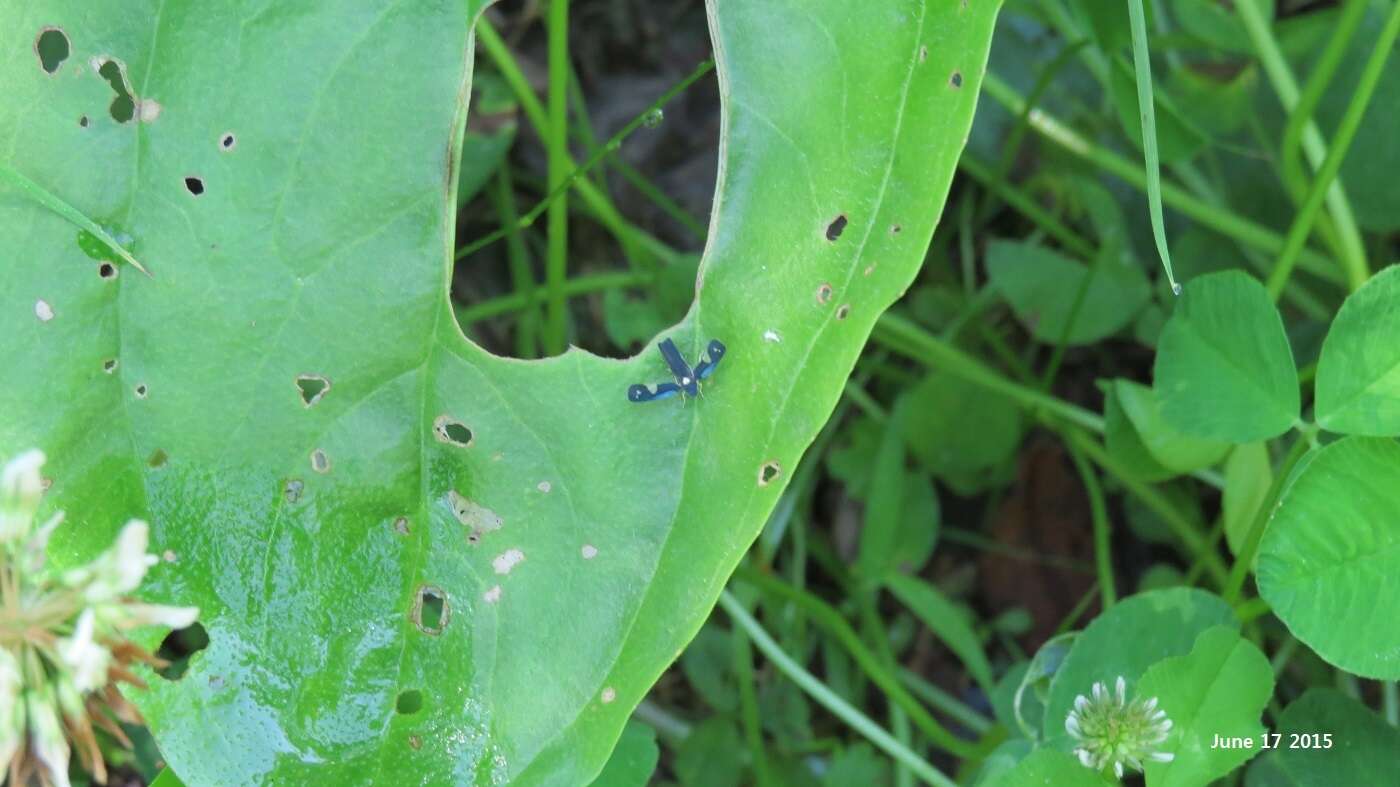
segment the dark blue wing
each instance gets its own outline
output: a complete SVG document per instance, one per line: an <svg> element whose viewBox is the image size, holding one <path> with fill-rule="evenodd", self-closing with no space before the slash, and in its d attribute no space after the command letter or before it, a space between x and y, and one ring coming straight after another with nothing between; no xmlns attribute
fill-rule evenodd
<svg viewBox="0 0 1400 787"><path fill-rule="evenodd" d="M674 397L681 392L681 387L673 383L659 383L653 392L646 385L635 384L628 388L628 399L635 403L641 403Z"/></svg>
<svg viewBox="0 0 1400 787"><path fill-rule="evenodd" d="M700 380L708 379L724 356L726 351L725 345L718 340L712 340L707 347L707 358L699 363L694 369L696 378Z"/></svg>

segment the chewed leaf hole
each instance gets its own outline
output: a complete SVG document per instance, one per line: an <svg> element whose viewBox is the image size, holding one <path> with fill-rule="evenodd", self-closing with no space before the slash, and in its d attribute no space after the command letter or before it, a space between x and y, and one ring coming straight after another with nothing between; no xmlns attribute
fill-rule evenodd
<svg viewBox="0 0 1400 787"><path fill-rule="evenodd" d="M963 78L960 71L955 71L951 74L949 82L952 88L957 89L961 87L963 82Z"/></svg>
<svg viewBox="0 0 1400 787"><path fill-rule="evenodd" d="M135 115L136 106L128 85L124 66L119 61L111 59L101 60L97 68L98 74L109 84L116 95L109 108L112 118L119 123L129 122Z"/></svg>
<svg viewBox="0 0 1400 787"><path fill-rule="evenodd" d="M417 593L412 613L413 622L423 633L435 636L440 633L447 624L450 617L450 609L446 594L442 589L432 585L423 585Z"/></svg>
<svg viewBox="0 0 1400 787"><path fill-rule="evenodd" d="M409 535L411 531L409 520L403 516L393 519L393 529L397 534L405 536Z"/></svg>
<svg viewBox="0 0 1400 787"><path fill-rule="evenodd" d="M928 51L928 47L925 45L920 47L918 54L918 59L921 63L927 60Z"/></svg>
<svg viewBox="0 0 1400 787"><path fill-rule="evenodd" d="M324 474L329 472L331 468L331 463L330 459L324 450L317 448L312 451L310 455L310 461L312 469L316 472Z"/></svg>
<svg viewBox="0 0 1400 787"><path fill-rule="evenodd" d="M484 534L498 530L504 525L502 518L493 511L468 499L453 489L448 495L448 502L454 515L468 530L467 537L468 543L475 545L479 543Z"/></svg>
<svg viewBox="0 0 1400 787"><path fill-rule="evenodd" d="M304 482L299 479L290 479L285 482L283 492L284 500L290 504L298 502L302 495L305 487Z"/></svg>
<svg viewBox="0 0 1400 787"><path fill-rule="evenodd" d="M848 316L851 308L849 304L844 304L837 308L835 316L837 320L845 320Z"/></svg>
<svg viewBox="0 0 1400 787"><path fill-rule="evenodd" d="M53 27L45 27L37 36L34 47L44 71L51 75L56 73L61 64L70 56L70 43L68 37L61 29Z"/></svg>
<svg viewBox="0 0 1400 787"><path fill-rule="evenodd" d="M472 444L474 437L470 428L447 415L440 415L434 422L434 431L437 441L461 447L468 447Z"/></svg>
<svg viewBox="0 0 1400 787"><path fill-rule="evenodd" d="M87 128L89 124L89 119L87 115L81 115L79 119L79 125L83 128Z"/></svg>
<svg viewBox="0 0 1400 787"><path fill-rule="evenodd" d="M105 280L115 279L118 274L118 270L111 262L103 261L98 266L98 273L99 277Z"/></svg>
<svg viewBox="0 0 1400 787"><path fill-rule="evenodd" d="M223 134L220 140L220 149L225 152L233 150L236 145L236 138L234 134L230 132Z"/></svg>
<svg viewBox="0 0 1400 787"><path fill-rule="evenodd" d="M134 392L137 398L144 399L148 396L148 387L143 383L135 386Z"/></svg>
<svg viewBox="0 0 1400 787"><path fill-rule="evenodd" d="M186 176L184 179L184 184L187 191L194 196L199 196L203 194L205 190L204 183L201 178L194 176Z"/></svg>
<svg viewBox="0 0 1400 787"><path fill-rule="evenodd" d="M331 382L325 377L320 375L304 374L296 377L294 381L305 407L309 408L319 402L331 388Z"/></svg>
<svg viewBox="0 0 1400 787"><path fill-rule="evenodd" d="M423 703L422 694L419 690L413 689L409 689L400 692L397 696L395 705L396 713L404 715L409 715L418 713L422 709Z"/></svg>
<svg viewBox="0 0 1400 787"><path fill-rule="evenodd" d="M889 230L891 235L895 235L899 234L902 230L901 224L892 224Z"/></svg>
<svg viewBox="0 0 1400 787"><path fill-rule="evenodd" d="M829 302L833 293L833 289L829 283L823 283L816 289L816 299L819 304L825 304Z"/></svg>
<svg viewBox="0 0 1400 787"><path fill-rule="evenodd" d="M148 458L148 466L154 469L163 467L168 462L168 454L162 449L157 448Z"/></svg>
<svg viewBox="0 0 1400 787"><path fill-rule="evenodd" d="M108 359L102 363L103 371L108 374L112 374L118 368L119 362L116 358Z"/></svg>
<svg viewBox="0 0 1400 787"><path fill-rule="evenodd" d="M781 472L781 467L777 461L769 461L760 467L758 475L758 486L766 486L779 477Z"/></svg>
<svg viewBox="0 0 1400 787"><path fill-rule="evenodd" d="M188 670L190 660L194 654L208 647L210 641L206 629L198 622L194 622L190 626L170 632L161 643L155 654L157 658L166 663L156 671L161 677L171 681L179 680Z"/></svg>
<svg viewBox="0 0 1400 787"><path fill-rule="evenodd" d="M825 236L827 240L833 242L838 239L848 224L848 220L845 214L840 214L830 222L825 231Z"/></svg>

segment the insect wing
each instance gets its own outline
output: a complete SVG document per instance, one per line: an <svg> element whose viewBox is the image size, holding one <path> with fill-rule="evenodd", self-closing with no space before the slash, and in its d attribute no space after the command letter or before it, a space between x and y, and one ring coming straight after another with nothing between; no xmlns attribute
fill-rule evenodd
<svg viewBox="0 0 1400 787"><path fill-rule="evenodd" d="M628 399L635 403L640 403L671 398L681 393L681 387L673 383L659 383L653 391L645 385L637 384L630 386L628 390Z"/></svg>
<svg viewBox="0 0 1400 787"><path fill-rule="evenodd" d="M717 340L712 340L707 347L707 358L699 363L694 369L696 378L700 380L708 379L724 356L726 349L724 344Z"/></svg>
<svg viewBox="0 0 1400 787"><path fill-rule="evenodd" d="M668 338L662 341L658 347L677 385L688 394L694 396L699 392L696 383L696 373L685 360L672 340Z"/></svg>

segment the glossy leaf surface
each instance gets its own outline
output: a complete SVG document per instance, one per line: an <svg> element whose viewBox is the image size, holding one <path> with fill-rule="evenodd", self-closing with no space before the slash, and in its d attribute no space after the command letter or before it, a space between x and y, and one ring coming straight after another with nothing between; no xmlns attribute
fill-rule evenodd
<svg viewBox="0 0 1400 787"><path fill-rule="evenodd" d="M973 115L996 3L893 2L877 14L846 3L716 1L710 8L724 109L721 172L710 239L689 316L667 334L692 358L714 337L730 350L701 400L630 404L626 386L664 378L653 344L625 363L576 352L533 364L494 357L460 336L447 297L460 144L470 86L470 27L482 5L372 2L316 9L262 4L19 2L5 2L0 68L9 96L0 111L2 161L110 230L153 272L104 277L74 227L18 193L0 190L0 217L10 250L0 268L1 446L40 446L51 456L49 505L69 512L56 546L74 556L104 547L129 516L151 520L154 550L168 557L147 580L152 599L198 605L211 640L178 682L158 680L137 699L173 769L191 784L316 784L585 783L601 770L632 708L700 626L735 563L759 530L802 452L829 414L876 317L908 286L921 262ZM31 49L44 26L62 27L74 54L50 76ZM126 100L94 71L106 59L124 72Z"/></svg>

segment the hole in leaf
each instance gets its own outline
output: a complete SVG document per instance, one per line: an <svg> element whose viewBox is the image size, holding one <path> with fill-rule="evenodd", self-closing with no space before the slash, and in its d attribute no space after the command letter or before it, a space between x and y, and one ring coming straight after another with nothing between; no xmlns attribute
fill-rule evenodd
<svg viewBox="0 0 1400 787"><path fill-rule="evenodd" d="M112 88L116 96L109 107L109 111L113 119L119 123L129 122L134 117L136 106L128 86L124 68L119 61L109 59L102 62L98 69L98 73Z"/></svg>
<svg viewBox="0 0 1400 787"><path fill-rule="evenodd" d="M88 115L81 115L79 121L80 127L84 128L88 127L89 123Z"/></svg>
<svg viewBox="0 0 1400 787"><path fill-rule="evenodd" d="M850 304L844 304L837 308L836 315L835 314L837 320L842 320L846 319L850 311Z"/></svg>
<svg viewBox="0 0 1400 787"><path fill-rule="evenodd" d="M290 479L285 482L284 489L284 500L288 503L296 503L300 498L304 490L304 482L298 479Z"/></svg>
<svg viewBox="0 0 1400 787"><path fill-rule="evenodd" d="M167 663L156 671L161 677L171 681L179 680L187 671L191 657L208 646L209 638L206 629L198 621L187 627L172 631L164 638L156 652L156 657Z"/></svg>
<svg viewBox="0 0 1400 787"><path fill-rule="evenodd" d="M473 433L467 426L445 415L441 415L434 421L434 431L438 441L462 447L469 447L473 441Z"/></svg>
<svg viewBox="0 0 1400 787"><path fill-rule="evenodd" d="M844 230L848 222L847 218L844 214L840 214L830 222L825 232L825 236L827 240L833 242L837 240Z"/></svg>
<svg viewBox="0 0 1400 787"><path fill-rule="evenodd" d="M104 261L98 265L98 273L101 278L109 280L117 277L117 268L110 262Z"/></svg>
<svg viewBox="0 0 1400 787"><path fill-rule="evenodd" d="M411 748L418 751L422 745L421 737L417 735L410 735L408 738L408 743Z"/></svg>
<svg viewBox="0 0 1400 787"><path fill-rule="evenodd" d="M234 134L230 132L223 134L220 140L220 149L226 152L231 151L236 145L236 139Z"/></svg>
<svg viewBox="0 0 1400 787"><path fill-rule="evenodd" d="M900 224L892 224L889 231L891 235L896 235L901 232L902 228Z"/></svg>
<svg viewBox="0 0 1400 787"><path fill-rule="evenodd" d="M205 191L205 187L202 179L192 176L188 176L184 178L184 186L190 194L194 196L202 195Z"/></svg>
<svg viewBox="0 0 1400 787"><path fill-rule="evenodd" d="M68 57L70 53L70 42L65 33L59 28L47 27L42 30L36 39L34 47L44 71L52 75Z"/></svg>
<svg viewBox="0 0 1400 787"><path fill-rule="evenodd" d="M955 89L962 87L963 78L960 71L954 71L950 78L950 85Z"/></svg>
<svg viewBox="0 0 1400 787"><path fill-rule="evenodd" d="M926 45L920 47L918 55L918 59L921 63L926 61L928 53L928 49Z"/></svg>
<svg viewBox="0 0 1400 787"><path fill-rule="evenodd" d="M434 636L442 632L450 617L450 609L446 595L439 587L424 584L418 591L412 613L412 620L422 633Z"/></svg>
<svg viewBox="0 0 1400 787"><path fill-rule="evenodd" d="M310 457L311 467L315 472L324 474L329 472L331 468L331 461L327 454L321 449L317 448L311 452Z"/></svg>
<svg viewBox="0 0 1400 787"><path fill-rule="evenodd" d="M396 533L406 536L410 534L410 527L408 519L406 517L400 516L393 521L393 528Z"/></svg>
<svg viewBox="0 0 1400 787"><path fill-rule="evenodd" d="M303 374L295 377L295 383L305 407L309 408L319 402L331 388L331 384L327 377L319 375Z"/></svg>
<svg viewBox="0 0 1400 787"><path fill-rule="evenodd" d="M780 465L775 461L769 461L761 466L758 475L758 482L759 486L767 486L780 475L781 471Z"/></svg>
<svg viewBox="0 0 1400 787"><path fill-rule="evenodd" d="M819 304L825 304L829 302L833 294L833 290L830 284L826 283L822 283L817 289L816 294L816 298Z"/></svg>
<svg viewBox="0 0 1400 787"><path fill-rule="evenodd" d="M103 362L103 371L109 374L113 373L118 367L119 363L117 359L109 359Z"/></svg>
<svg viewBox="0 0 1400 787"><path fill-rule="evenodd" d="M168 459L168 454L162 449L157 448L148 458L148 466L152 468L159 468L164 466Z"/></svg>
<svg viewBox="0 0 1400 787"><path fill-rule="evenodd" d="M420 691L415 689L410 689L401 692L397 695L396 702L396 712L400 714L409 715L418 713L422 708L422 695Z"/></svg>
<svg viewBox="0 0 1400 787"><path fill-rule="evenodd" d="M144 400L148 394L148 387L143 383L135 386L134 392L137 397Z"/></svg>

